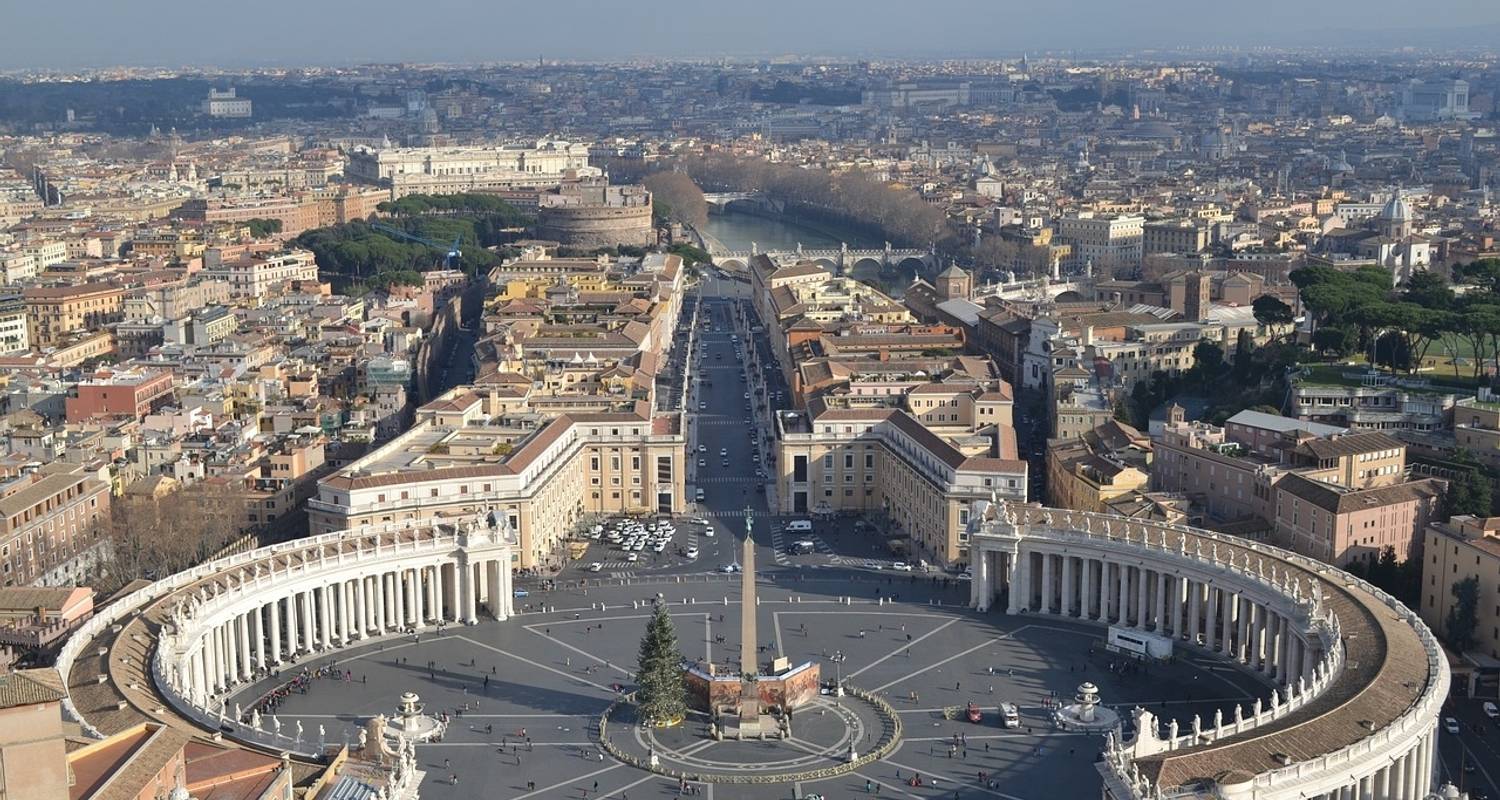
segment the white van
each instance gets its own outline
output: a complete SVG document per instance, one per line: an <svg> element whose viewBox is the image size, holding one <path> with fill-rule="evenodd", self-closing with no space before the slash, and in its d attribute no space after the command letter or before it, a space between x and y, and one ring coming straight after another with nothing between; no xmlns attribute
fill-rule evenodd
<svg viewBox="0 0 1500 800"><path fill-rule="evenodd" d="M808 520L795 520L788 523L784 531L796 533L806 533L812 531L812 523Z"/></svg>
<svg viewBox="0 0 1500 800"><path fill-rule="evenodd" d="M699 503L704 502L705 497L703 488L698 488L695 492L695 501Z"/></svg>
<svg viewBox="0 0 1500 800"><path fill-rule="evenodd" d="M1015 704L1009 702L1000 704L999 709L1002 727L1009 729L1018 728L1020 724L1018 709Z"/></svg>

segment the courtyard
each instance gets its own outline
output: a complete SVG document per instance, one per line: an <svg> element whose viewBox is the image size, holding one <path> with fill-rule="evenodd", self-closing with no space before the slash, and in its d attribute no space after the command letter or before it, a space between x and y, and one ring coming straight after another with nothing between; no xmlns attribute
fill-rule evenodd
<svg viewBox="0 0 1500 800"><path fill-rule="evenodd" d="M1142 665L1104 650L1104 628L1057 619L974 612L966 607L969 585L960 581L835 568L763 572L759 585L757 658L819 663L825 681L836 679L886 700L901 720L902 733L889 755L852 772L819 781L776 782L775 773L834 764L851 743L862 753L881 734L874 723L844 709L844 699L824 695L799 713L795 737L785 742L715 742L706 735L704 721L691 718L677 730L643 731L614 722L610 732L694 769L725 776L758 774L765 783L705 783L692 786L701 796L722 798L855 797L878 791L882 796L1040 798L1097 796L1099 780L1093 766L1104 742L1097 736L1054 730L1048 705L1068 701L1085 679L1098 685L1103 702L1125 714L1137 704L1189 726L1192 717L1267 693L1254 678L1227 664L1181 650L1173 663ZM684 657L727 665L739 663L739 576L691 574L567 583L517 599L517 618L391 637L299 662L231 697L247 714L257 699L308 669L339 674L310 680L261 714L309 740L353 744L366 718L394 713L401 692L417 692L429 713L452 715L444 740L417 746L424 798L550 798L563 797L653 798L677 796L680 782L606 756L597 738L599 717L622 690L628 692L642 634L654 600L668 603ZM1019 705L1022 725L1003 729L995 711L1002 701ZM968 722L962 709L972 701L984 712L980 723Z"/></svg>

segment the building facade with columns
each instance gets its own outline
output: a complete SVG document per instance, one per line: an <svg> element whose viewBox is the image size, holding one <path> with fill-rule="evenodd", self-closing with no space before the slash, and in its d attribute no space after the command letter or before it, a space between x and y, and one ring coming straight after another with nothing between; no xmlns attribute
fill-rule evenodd
<svg viewBox="0 0 1500 800"><path fill-rule="evenodd" d="M1015 504L979 503L971 516L969 543L973 563L972 604L983 612L999 604L1011 614L1054 616L1147 632L1169 638L1176 647L1218 658L1263 680L1265 697L1216 712L1213 718L1163 721L1146 709L1134 709L1135 733L1127 741L1111 735L1099 767L1105 798L1213 797L1234 800L1393 798L1415 800L1433 791L1437 757L1437 724L1450 681L1447 661L1435 637L1417 614L1376 587L1312 559L1240 538L1182 526Z"/></svg>
<svg viewBox="0 0 1500 800"><path fill-rule="evenodd" d="M134 720L128 712L158 719L170 712L247 745L290 753L295 758L317 760L326 744L310 732L294 733L226 709L223 700L232 690L281 669L290 669L359 642L447 624L474 624L481 614L505 621L514 613L510 565L519 540L504 515L491 513L337 531L225 557L147 585L114 602L82 626L58 653L57 668L71 688L63 713L91 738L104 738ZM87 672L97 655L108 659L113 680L91 685L77 673ZM132 650L149 641L145 658L114 657L114 648Z"/></svg>

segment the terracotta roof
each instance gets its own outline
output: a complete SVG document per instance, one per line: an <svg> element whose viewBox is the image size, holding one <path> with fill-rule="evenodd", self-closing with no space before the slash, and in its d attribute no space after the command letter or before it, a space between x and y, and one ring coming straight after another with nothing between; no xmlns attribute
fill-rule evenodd
<svg viewBox="0 0 1500 800"><path fill-rule="evenodd" d="M1351 489L1310 479L1302 475L1292 473L1277 483L1278 491L1283 491L1332 513L1341 514L1363 510L1373 507L1384 506L1437 497L1443 494L1443 483L1433 479L1416 480L1388 486L1363 489Z"/></svg>
<svg viewBox="0 0 1500 800"><path fill-rule="evenodd" d="M8 708L52 702L59 702L67 695L61 676L54 668L38 669L16 670L0 676L0 708Z"/></svg>
<svg viewBox="0 0 1500 800"><path fill-rule="evenodd" d="M1381 450L1404 448L1405 445L1386 434L1377 431L1342 435L1309 440L1299 445L1294 452L1307 454L1319 459L1331 459Z"/></svg>

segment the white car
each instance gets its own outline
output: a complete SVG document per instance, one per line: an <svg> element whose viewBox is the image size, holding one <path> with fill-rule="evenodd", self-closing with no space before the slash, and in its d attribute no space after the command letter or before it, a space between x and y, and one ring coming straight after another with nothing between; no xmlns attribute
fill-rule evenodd
<svg viewBox="0 0 1500 800"><path fill-rule="evenodd" d="M911 564L903 562L897 562L892 564L891 568L896 571L910 572L914 569Z"/></svg>
<svg viewBox="0 0 1500 800"><path fill-rule="evenodd" d="M738 564L732 563L730 564L725 564L720 566L719 570L721 573L730 574L738 572L741 570Z"/></svg>
<svg viewBox="0 0 1500 800"><path fill-rule="evenodd" d="M707 527L703 532L702 535L706 537L711 538L715 536L715 529L711 527Z"/></svg>
<svg viewBox="0 0 1500 800"><path fill-rule="evenodd" d="M1500 718L1500 708L1493 702L1489 701L1485 701L1482 706L1483 713L1488 717L1492 719Z"/></svg>
<svg viewBox="0 0 1500 800"><path fill-rule="evenodd" d="M699 517L700 518L692 518L690 521L691 523L707 526L709 523L707 519Z"/></svg>
<svg viewBox="0 0 1500 800"><path fill-rule="evenodd" d="M720 456L723 457L727 457L727 448L721 448L720 452Z"/></svg>
<svg viewBox="0 0 1500 800"><path fill-rule="evenodd" d="M1447 733L1454 735L1460 735L1460 727L1458 722L1454 717L1444 717L1444 728Z"/></svg>
<svg viewBox="0 0 1500 800"><path fill-rule="evenodd" d="M708 451L706 444L700 444L698 447L698 452L703 453L707 453Z"/></svg>
<svg viewBox="0 0 1500 800"><path fill-rule="evenodd" d="M660 554L665 550L666 544L665 542L659 542L653 546L653 552Z"/></svg>
<svg viewBox="0 0 1500 800"><path fill-rule="evenodd" d="M706 467L706 459L700 457L697 461L697 465L700 469Z"/></svg>
<svg viewBox="0 0 1500 800"><path fill-rule="evenodd" d="M638 553L632 552L627 555L627 562L637 562L639 557Z"/></svg>
<svg viewBox="0 0 1500 800"><path fill-rule="evenodd" d="M696 559L699 554L699 550L695 547L691 547L693 548L688 548L685 554L685 557L691 560Z"/></svg>
<svg viewBox="0 0 1500 800"><path fill-rule="evenodd" d="M588 567L588 571L595 573L602 571L603 566L601 562L596 561L591 563Z"/></svg>
<svg viewBox="0 0 1500 800"><path fill-rule="evenodd" d="M746 391L743 395L744 399L748 400L749 398L750 400L750 394Z"/></svg>
<svg viewBox="0 0 1500 800"><path fill-rule="evenodd" d="M972 581L972 573L967 571L966 571L956 576L956 579L960 581Z"/></svg>

